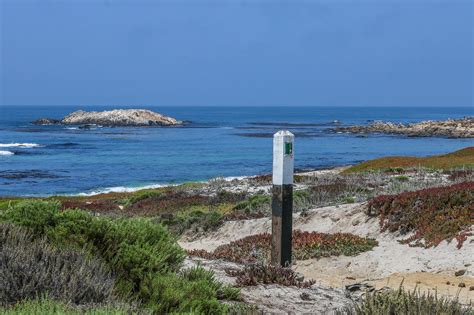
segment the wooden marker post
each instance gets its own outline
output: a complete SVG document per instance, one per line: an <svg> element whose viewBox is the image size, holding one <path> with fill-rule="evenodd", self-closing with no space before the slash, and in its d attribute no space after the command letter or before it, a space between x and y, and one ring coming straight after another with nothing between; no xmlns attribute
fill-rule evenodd
<svg viewBox="0 0 474 315"><path fill-rule="evenodd" d="M274 135L273 142L273 183L272 206L272 248L271 257L272 263L276 265L287 266L291 265L292 249L292 226L293 192L294 153L293 149L294 135L288 131L279 131Z"/></svg>

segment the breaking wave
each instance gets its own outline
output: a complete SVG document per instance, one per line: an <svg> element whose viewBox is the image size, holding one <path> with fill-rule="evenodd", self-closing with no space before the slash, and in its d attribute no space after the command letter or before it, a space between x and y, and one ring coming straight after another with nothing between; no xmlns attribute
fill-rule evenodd
<svg viewBox="0 0 474 315"><path fill-rule="evenodd" d="M19 148L28 148L41 147L42 145L34 143L14 143L4 144L0 143L0 148L10 148L14 147Z"/></svg>
<svg viewBox="0 0 474 315"><path fill-rule="evenodd" d="M10 151L0 151L0 156L9 156L14 155L14 153Z"/></svg>
<svg viewBox="0 0 474 315"><path fill-rule="evenodd" d="M175 185L169 184L151 184L153 185L149 185L134 187L129 187L121 186L113 187L98 189L93 191L75 194L73 195L76 196L92 196L101 194L112 193L117 193L134 192L145 189L154 189L169 186L175 186L176 184Z"/></svg>

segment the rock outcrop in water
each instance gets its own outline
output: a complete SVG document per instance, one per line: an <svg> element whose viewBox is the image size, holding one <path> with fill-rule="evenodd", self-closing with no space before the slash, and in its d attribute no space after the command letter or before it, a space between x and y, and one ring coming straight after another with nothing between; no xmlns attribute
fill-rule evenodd
<svg viewBox="0 0 474 315"><path fill-rule="evenodd" d="M34 121L33 124L38 125L51 125L60 124L61 121L56 119L45 118L41 118Z"/></svg>
<svg viewBox="0 0 474 315"><path fill-rule="evenodd" d="M89 112L79 110L68 115L61 120L57 120L44 118L37 120L33 123L42 125L49 124L78 125L91 125L114 126L175 126L182 125L183 122L171 117L166 116L149 110L139 109L127 109L123 110L115 110L96 112L95 111Z"/></svg>
<svg viewBox="0 0 474 315"><path fill-rule="evenodd" d="M365 126L358 126L340 127L333 129L338 132L343 132L364 134L371 133L396 134L405 135L415 137L424 137L437 136L455 138L474 138L474 117L466 117L461 119L450 119L443 121L424 121L417 123L407 124L377 121Z"/></svg>

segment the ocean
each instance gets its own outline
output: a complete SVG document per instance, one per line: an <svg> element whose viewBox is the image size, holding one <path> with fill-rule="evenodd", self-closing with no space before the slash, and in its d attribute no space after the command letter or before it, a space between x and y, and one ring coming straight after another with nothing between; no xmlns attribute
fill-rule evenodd
<svg viewBox="0 0 474 315"><path fill-rule="evenodd" d="M113 107L88 106L84 107L60 106L1 106L0 111L0 196L37 196L91 194L113 191L129 191L141 188L205 180L216 177L243 176L270 173L272 166L272 134L280 129L287 129L295 133L295 169L317 169L351 164L378 157L393 155L407 155L422 156L446 153L474 145L474 139L452 139L436 137L420 138L389 135L371 135L364 137L352 134L336 133L330 130L337 126L364 124L377 120L400 122L415 122L423 120L437 120L474 115L473 108L357 107L142 107L189 122L186 126L167 128L111 128L101 127L86 129L68 126L35 126L30 122L41 117L60 118L75 110L107 110Z"/></svg>

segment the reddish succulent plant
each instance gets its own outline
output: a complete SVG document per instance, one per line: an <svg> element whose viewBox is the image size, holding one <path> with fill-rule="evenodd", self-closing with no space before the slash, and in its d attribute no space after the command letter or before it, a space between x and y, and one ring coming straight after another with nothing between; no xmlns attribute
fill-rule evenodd
<svg viewBox="0 0 474 315"><path fill-rule="evenodd" d="M292 245L293 243L293 255L294 259L302 259L317 258L342 255L353 256L371 249L378 244L376 241L368 238L364 238L348 233L338 233L332 234L312 232L303 232L297 229L293 234ZM188 251L188 254L208 259L222 259L244 264L270 261L271 247L271 234L267 233L252 235L218 247L212 253L202 250L196 250Z"/></svg>
<svg viewBox="0 0 474 315"><path fill-rule="evenodd" d="M385 195L374 198L369 202L367 214L371 216L379 216L381 231L399 232L403 234L414 233L409 237L400 242L413 246L429 247L436 246L444 240L450 241L455 238L457 242L457 247L461 248L464 242L471 233L471 227L474 223L474 182L465 182L445 187L440 187L402 193L397 195Z"/></svg>

